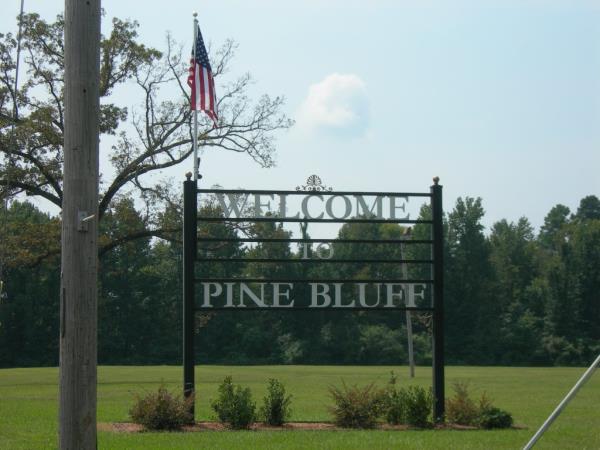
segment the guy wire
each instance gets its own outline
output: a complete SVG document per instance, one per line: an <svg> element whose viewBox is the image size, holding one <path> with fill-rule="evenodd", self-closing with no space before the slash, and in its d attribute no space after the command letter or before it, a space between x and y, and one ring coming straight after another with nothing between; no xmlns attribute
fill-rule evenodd
<svg viewBox="0 0 600 450"><path fill-rule="evenodd" d="M13 94L13 122L11 128L11 132L14 145L18 145L15 133L15 126L18 119L18 103L17 99L18 93L18 83L20 60L22 33L22 29L24 9L24 0L20 1L20 10L18 22L17 47L15 70L15 76ZM4 195L3 228L4 243L8 234L8 212L10 196L10 182L11 170L14 165L14 161L11 154L7 152L6 161L7 161L6 184ZM6 261L6 244L0 246L0 301L2 301L4 294L4 277Z"/></svg>

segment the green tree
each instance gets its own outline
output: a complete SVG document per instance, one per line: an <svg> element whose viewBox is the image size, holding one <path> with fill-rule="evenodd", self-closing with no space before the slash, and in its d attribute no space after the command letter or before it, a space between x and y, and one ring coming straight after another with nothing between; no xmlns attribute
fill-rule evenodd
<svg viewBox="0 0 600 450"><path fill-rule="evenodd" d="M596 319L600 313L600 278L598 269L600 262L600 219L584 219L563 226L560 236L560 242L546 267L546 277L548 285L548 300L547 305L545 342L546 348L556 364L587 364L600 350L598 343L600 328Z"/></svg>
<svg viewBox="0 0 600 450"><path fill-rule="evenodd" d="M547 248L553 248L555 244L555 240L559 234L564 225L568 223L570 211L568 207L561 204L558 204L552 208L545 218L539 234L539 239L542 245Z"/></svg>
<svg viewBox="0 0 600 450"><path fill-rule="evenodd" d="M51 252L52 235L59 232L58 220L41 211L29 202L13 201L8 211L3 211L5 220L3 229L8 233L0 237L0 242L6 252L2 291L0 300L0 367L54 365L58 364L59 310L59 291L60 279L59 262L57 255L39 260L39 255Z"/></svg>
<svg viewBox="0 0 600 450"><path fill-rule="evenodd" d="M275 362L281 360L281 351L278 338L284 334L284 324L290 313L283 311L253 311L237 316L235 332L237 347L238 358L242 360L251 361ZM269 280L292 280L297 278L296 269L291 262L249 262L244 265L242 277ZM288 242L258 242L246 250L246 259L291 260L292 253ZM244 235L251 238L262 239L290 239L291 232L285 230L282 223L268 222L252 222L244 230ZM273 304L273 297L268 284L265 284L264 301L268 304ZM256 292L260 292L260 283L247 283Z"/></svg>
<svg viewBox="0 0 600 450"><path fill-rule="evenodd" d="M197 277L201 279L212 278L238 278L244 270L244 264L237 262L216 261L204 262L207 258L216 258L225 260L231 258L242 258L246 252L239 242L227 241L239 237L237 227L227 222L210 222L199 219L198 238L219 238L225 241L219 242L202 241L198 243L198 261L196 271ZM240 316L234 312L222 311L220 312L208 312L197 315L197 332L202 345L197 348L197 361L216 362L234 362L239 356L238 334L244 330L237 325ZM207 199L201 205L199 212L199 217L223 217L223 212L217 205L214 199ZM197 283L197 299L202 299L202 285ZM239 300L238 294L234 291L234 303Z"/></svg>
<svg viewBox="0 0 600 450"><path fill-rule="evenodd" d="M311 347L319 349L314 353L319 362L356 363L406 363L406 330L404 326L405 321L402 312L393 313L380 311L358 312L323 311L313 319L311 326L315 327L315 340ZM333 258L340 260L347 260L355 262L330 264L314 264L314 278L332 278L346 280L370 279L375 280L400 280L404 277L401 264L392 262L403 258L399 243L389 244L384 241L402 239L405 229L397 224L359 223L346 223L338 231L338 240L377 240L383 243L355 243L333 242ZM376 290L372 285L366 285L366 301L372 305L378 300L384 302L385 294ZM355 292L345 290L344 301L357 298ZM345 289L352 287L346 284Z"/></svg>
<svg viewBox="0 0 600 450"><path fill-rule="evenodd" d="M547 362L540 337L543 331L544 293L537 281L540 274L538 260L540 256L532 227L527 219L523 217L516 223L510 223L504 219L494 224L489 238L490 246L490 260L493 270L493 296L500 312L497 321L501 336L494 350L496 362L508 364L530 364Z"/></svg>
<svg viewBox="0 0 600 450"><path fill-rule="evenodd" d="M498 305L495 305L490 294L490 282L492 271L489 258L490 248L483 232L484 228L481 222L484 212L481 198L457 198L455 208L448 214L448 256L445 261L446 267L445 290L446 343L449 360L455 363L492 363L493 357L489 349L494 347L498 339L497 330Z"/></svg>
<svg viewBox="0 0 600 450"><path fill-rule="evenodd" d="M99 344L98 357L101 362L114 364L127 362L132 363L147 355L149 348L147 340L151 330L156 330L150 315L153 302L158 296L144 270L150 263L150 237L127 242L110 250L104 254L101 263L99 278L100 287L99 298ZM142 217L135 208L132 198L122 198L117 200L107 212L101 225L104 229L103 237L107 239L119 238L132 232L145 230Z"/></svg>
<svg viewBox="0 0 600 450"><path fill-rule="evenodd" d="M161 170L180 164L191 155L192 130L186 79L189 64L187 54L169 36L164 53L138 42L138 22L114 18L108 35L102 37L100 86L101 106L101 150L113 167L102 178L98 212L101 232L99 252L105 272L101 273L100 329L107 336L99 342L100 360L105 360L152 354L148 331L170 315L157 316L154 311L165 311L164 299L173 300L172 292L162 293L153 290L153 283L165 282L153 268L151 256L164 257L173 268L174 248L152 245L152 236L179 241L181 205L179 192L161 174ZM63 16L49 23L35 13L21 17L24 80L15 91L17 41L13 33L0 34L0 199L4 200L23 193L44 199L60 208L62 203L64 80ZM227 73L237 47L232 41L227 41L211 55L213 73L217 82L219 121L215 129L202 114L198 138L201 145L246 154L265 167L273 165L274 133L293 124L282 112L283 98L264 95L253 101L246 94L252 81L249 73L234 78ZM21 222L3 227L0 275L9 290L21 285L27 276L20 266L36 267L47 260L56 266L60 245L60 223L57 217L38 222ZM124 105L117 94L118 87L126 87L129 93L137 93L139 101L126 100L143 106L131 109ZM4 324L18 330L21 323L10 314ZM58 306L53 303L58 291L47 302L54 307L52 317L58 314ZM27 298L19 307L26 314L31 301ZM144 205L137 212L132 201L133 197ZM34 268L30 275L45 279ZM49 297L32 292L28 295L38 298ZM164 92L178 92L175 99ZM173 329L173 322L165 328Z"/></svg>
<svg viewBox="0 0 600 450"><path fill-rule="evenodd" d="M594 195L583 197L585 198L581 199L580 204L575 215L575 219L582 221L596 219L600 219L600 199Z"/></svg>
<svg viewBox="0 0 600 450"><path fill-rule="evenodd" d="M152 290L148 297L145 312L148 316L148 320L152 325L144 331L147 336L145 340L148 346L144 352L143 364L180 364L182 356L181 346L182 332L182 320L181 293L183 288L181 268L182 264L182 254L181 243L162 240L158 240L152 245L148 265L142 269L149 286Z"/></svg>
<svg viewBox="0 0 600 450"><path fill-rule="evenodd" d="M179 195L160 174L162 170L182 163L192 152L191 114L186 80L189 64L187 54L168 36L165 52L148 47L138 41L138 22L113 18L109 35L102 37L100 86L101 106L101 132L103 136L114 135L116 142L111 148L101 136L101 153L107 155L115 175L103 174L99 202L99 218L103 219L119 196L134 192L145 204L145 235L120 236L121 240L152 236L164 237L168 231L159 220L158 213L171 203L179 203ZM46 22L37 14L25 14L22 19L23 71L27 76L16 92L14 87L17 39L10 33L0 35L0 198L25 193L43 198L60 208L62 199L63 131L64 91L63 16L58 16L54 22ZM248 73L234 79L226 74L237 47L232 41L227 41L211 55L213 71L217 83L219 119L217 127L213 128L206 117L200 115L199 144L246 154L265 167L273 165L274 131L288 128L292 123L281 111L283 98L264 95L254 102L249 99L247 91L252 79ZM129 104L142 104L140 108L129 109L120 103L116 91L119 86L126 86L130 94L136 93L140 102L128 100ZM114 241L103 239L101 246L114 246ZM175 97L163 93L173 90L179 94Z"/></svg>

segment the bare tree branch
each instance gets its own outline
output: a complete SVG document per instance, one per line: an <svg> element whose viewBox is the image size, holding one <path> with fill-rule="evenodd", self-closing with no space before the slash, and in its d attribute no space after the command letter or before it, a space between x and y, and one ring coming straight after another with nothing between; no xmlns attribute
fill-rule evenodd
<svg viewBox="0 0 600 450"><path fill-rule="evenodd" d="M54 195L42 189L42 186L38 186L26 184L14 179L8 180L4 179L0 179L0 186L5 186L9 190L13 189L17 189L21 192L24 192L28 195L36 195L46 199L54 204L59 207L63 206L62 205L61 199Z"/></svg>
<svg viewBox="0 0 600 450"><path fill-rule="evenodd" d="M173 239L172 234L180 232L181 230L177 228L162 228L160 229L142 230L128 234L112 240L109 243L99 246L98 255L101 257L111 250L120 246L125 243L142 238L155 237L173 242L182 243L181 239Z"/></svg>
<svg viewBox="0 0 600 450"><path fill-rule="evenodd" d="M183 47L167 35L165 54L138 42L137 22L114 18L110 33L101 42L101 133L116 136L116 143L109 149L101 146L101 152L107 155L116 175L102 184L99 201L99 216L103 219L122 195L132 196L145 202L144 230L135 231L130 237L113 237L102 247L105 252L135 237L164 237L178 228L161 224L161 215L168 209L172 213L180 207L180 196L158 172L184 162L192 153L193 130L187 82L189 60ZM50 24L34 13L23 16L23 46L29 55L25 60L27 79L18 92L12 92L15 66L15 39L10 35L0 35L0 151L4 158L0 162L0 182L6 195L22 192L42 197L60 207L62 194L63 134L63 70L63 19L60 15ZM276 132L289 128L294 123L282 113L283 98L264 95L254 100L246 94L253 80L248 73L233 78L227 73L238 46L230 39L215 50L209 49L217 91L218 122L216 128L204 114L199 113L198 141L201 145L246 154L260 165L268 168L274 164L274 137ZM139 101L133 108L118 104L113 93L119 84L137 93ZM18 103L21 114L17 120L12 113L12 106Z"/></svg>

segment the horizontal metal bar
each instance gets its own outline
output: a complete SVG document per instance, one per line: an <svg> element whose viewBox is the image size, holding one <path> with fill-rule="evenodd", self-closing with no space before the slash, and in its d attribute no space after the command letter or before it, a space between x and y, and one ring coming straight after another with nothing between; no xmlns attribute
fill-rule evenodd
<svg viewBox="0 0 600 450"><path fill-rule="evenodd" d="M332 196L336 195L343 196L367 196L420 197L431 197L431 193L423 192L419 193L411 192L402 193L394 192L370 192L360 191L356 192L348 191L328 191L286 190L255 190L233 189L198 189L197 193L216 194L240 194L279 195L325 195Z"/></svg>
<svg viewBox="0 0 600 450"><path fill-rule="evenodd" d="M432 284L434 280L426 279L406 279L402 280L392 279L274 279L252 278L196 278L194 282L202 282L225 283L229 282L260 283L346 283L344 284L371 283L373 284L378 283L417 283Z"/></svg>
<svg viewBox="0 0 600 450"><path fill-rule="evenodd" d="M434 240L383 239L381 240L373 239L340 239L332 238L322 239L312 238L308 239L296 238L227 238L200 237L197 242L268 242L279 243L283 242L296 243L352 243L387 244L432 244Z"/></svg>
<svg viewBox="0 0 600 450"><path fill-rule="evenodd" d="M399 311L432 312L435 310L431 307L380 307L312 307L308 306L286 307L279 306L257 307L210 307L195 306L195 312L227 311L239 311L258 310L262 311L277 310L298 311L296 310L324 311L328 311L335 310L336 312L343 311Z"/></svg>
<svg viewBox="0 0 600 450"><path fill-rule="evenodd" d="M215 217L203 217L197 216L198 221L213 222L293 222L302 223L306 222L315 223L386 223L409 224L432 224L432 220L390 219L328 219L306 218L291 218L269 217L255 217L241 218L237 217L233 218Z"/></svg>
<svg viewBox="0 0 600 450"><path fill-rule="evenodd" d="M355 259L336 259L332 258L328 259L315 258L313 259L269 258L231 258L197 257L195 261L202 262L219 262L223 263L230 262L239 262L272 263L385 263L396 263L400 264L404 263L409 264L413 263L418 264L432 264L434 260L426 259L421 260L389 259L367 259L363 260Z"/></svg>

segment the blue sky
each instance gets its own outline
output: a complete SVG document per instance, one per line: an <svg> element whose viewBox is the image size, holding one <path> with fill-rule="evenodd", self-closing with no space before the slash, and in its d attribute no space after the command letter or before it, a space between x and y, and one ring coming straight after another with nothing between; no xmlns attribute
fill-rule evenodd
<svg viewBox="0 0 600 450"><path fill-rule="evenodd" d="M427 191L435 174L444 186L445 210L450 210L458 196L482 196L488 226L504 217L512 222L525 215L537 228L551 207L560 202L575 210L582 196L600 193L600 4L589 1L441 1L429 0L381 1L200 1L102 1L108 17L133 18L139 21L142 41L163 49L166 31L171 31L175 39L191 47L192 33L191 11L197 10L205 40L218 44L231 37L240 45L231 73L250 72L256 80L251 94L285 95L287 113L298 121L293 129L278 136L277 167L263 170L245 156L210 150L204 155L202 170L205 184L219 184L225 187L292 189L314 172L336 190ZM25 0L26 9L50 18L63 8L63 1ZM14 31L20 0L4 0L0 31ZM171 175L181 179L187 167L176 169Z"/></svg>

